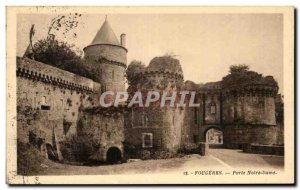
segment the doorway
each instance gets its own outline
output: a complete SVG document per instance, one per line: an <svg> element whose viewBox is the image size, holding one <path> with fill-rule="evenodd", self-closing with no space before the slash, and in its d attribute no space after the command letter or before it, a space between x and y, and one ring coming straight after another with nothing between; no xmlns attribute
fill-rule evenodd
<svg viewBox="0 0 300 190"><path fill-rule="evenodd" d="M108 149L107 153L107 157L106 161L109 163L114 164L121 162L122 158L120 149L116 147L112 147Z"/></svg>
<svg viewBox="0 0 300 190"><path fill-rule="evenodd" d="M222 146L223 144L223 132L220 130L215 128L211 128L207 130L205 134L206 142L209 143L210 147L218 146Z"/></svg>

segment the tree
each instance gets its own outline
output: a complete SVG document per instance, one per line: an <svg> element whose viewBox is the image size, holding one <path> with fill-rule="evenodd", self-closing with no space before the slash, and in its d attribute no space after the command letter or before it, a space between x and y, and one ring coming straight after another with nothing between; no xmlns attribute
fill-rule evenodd
<svg viewBox="0 0 300 190"><path fill-rule="evenodd" d="M94 69L88 61L81 59L81 52L74 50L76 46L71 45L66 42L56 40L54 39L49 38L40 40L33 45L35 50L33 55L33 59L41 62L73 73L81 76L89 78L96 81L98 73Z"/></svg>
<svg viewBox="0 0 300 190"><path fill-rule="evenodd" d="M34 53L34 59L41 62L63 69L64 69L65 66L66 68L68 63L76 63L81 62L81 52L77 52L73 50L74 46L75 45L71 45L66 42L59 41L55 39L51 38L46 38L48 39L44 39L40 40L33 45Z"/></svg>
<svg viewBox="0 0 300 190"><path fill-rule="evenodd" d="M73 33L71 38L75 38L78 36L74 30L79 26L79 22L76 20L82 15L78 13L73 14L71 13L67 15L59 15L53 18L50 23L47 35L47 37L36 42L34 45L30 44L31 51L26 52L24 56L41 62L79 75L85 77L95 80L97 75L94 70L89 67L85 60L81 59L82 51L70 44L62 40L58 40L57 37L60 37L60 39L66 39L71 40L68 36L69 32ZM32 38L34 34L34 24L30 31L30 40L32 43Z"/></svg>
<svg viewBox="0 0 300 190"><path fill-rule="evenodd" d="M129 86L134 87L136 87L142 80L143 76L143 72L144 72L146 67L145 66L142 62L137 60L133 60L129 65L126 71L126 76Z"/></svg>
<svg viewBox="0 0 300 190"><path fill-rule="evenodd" d="M233 74L234 73L240 73L249 71L249 66L244 64L241 64L237 65L231 65L230 68L229 73Z"/></svg>
<svg viewBox="0 0 300 190"><path fill-rule="evenodd" d="M239 64L241 65L234 65L230 66L229 74L227 76L223 77L222 82L221 82L223 86L230 86L234 85L251 84L249 83L256 84L262 84L273 85L277 86L277 82L275 80L272 76L268 76L264 77L263 75L258 73L254 71L249 70L249 66L244 64Z"/></svg>
<svg viewBox="0 0 300 190"><path fill-rule="evenodd" d="M58 15L52 19L49 25L48 29L47 38L38 41L32 46L32 38L35 32L34 23L30 30L30 45L33 55L24 55L26 56L50 65L55 66L61 68L60 65L64 62L79 62L81 57L82 53L78 48L75 51L74 45L71 45L66 42L61 41L57 40L57 36L58 37L66 39L69 33L72 32L72 37L67 39L76 38L77 34L73 31L78 27L79 21L78 23L78 19L82 15L78 13L73 14L72 12L67 15Z"/></svg>

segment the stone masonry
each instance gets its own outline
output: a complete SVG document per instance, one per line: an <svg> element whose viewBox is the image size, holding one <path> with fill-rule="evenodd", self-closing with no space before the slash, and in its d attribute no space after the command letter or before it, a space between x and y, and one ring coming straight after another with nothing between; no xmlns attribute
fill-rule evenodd
<svg viewBox="0 0 300 190"><path fill-rule="evenodd" d="M208 83L200 85L190 81L185 82L182 69L179 60L168 56L155 57L151 61L143 74L144 78L140 88L146 91L152 90L169 92L183 90L196 91L200 106L192 108L172 108L167 106L162 108L156 105L148 108L121 108L117 109L101 107L98 102L100 94L105 91L125 91L125 73L127 65L127 50L125 46L125 34L121 35L120 42L116 37L108 21L105 21L90 45L84 48L84 59L92 71L98 73L95 81L48 65L28 58L17 58L17 100L18 140L31 143L33 135L38 140L39 148L44 154L49 156L49 150L53 150L59 159L65 159L61 155L60 144L70 137L76 137L84 139L88 139L86 159L92 159L102 161L115 161L124 156L124 144L133 146L141 150L153 151L160 150L175 153L181 148L194 143L205 142L207 131L212 128L223 132L224 146L230 148L240 148L244 144L253 144L272 145L282 141L283 122L277 127L275 115L275 100L278 90L278 86L264 83L247 82L238 86L230 85L224 85L222 81ZM270 75L263 80L271 80Z"/></svg>

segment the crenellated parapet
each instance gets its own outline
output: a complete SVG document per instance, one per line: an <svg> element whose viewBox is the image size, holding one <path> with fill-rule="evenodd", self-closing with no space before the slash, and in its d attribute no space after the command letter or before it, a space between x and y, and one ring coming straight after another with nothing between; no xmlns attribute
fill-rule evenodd
<svg viewBox="0 0 300 190"><path fill-rule="evenodd" d="M259 96L272 97L276 97L276 96L278 92L278 86L276 85L258 84L252 83L254 84L245 84L232 86L223 88L222 93L224 98L229 97L234 97L253 96Z"/></svg>
<svg viewBox="0 0 300 190"><path fill-rule="evenodd" d="M109 59L104 57L98 56L100 57L87 57L84 59L89 60L94 60L96 63L101 64L109 64L122 67L125 69L127 68L127 64L124 62L117 61L112 59Z"/></svg>
<svg viewBox="0 0 300 190"><path fill-rule="evenodd" d="M179 72L175 72L167 70L147 70L144 72L144 76L147 77L153 77L162 76L163 78L167 78L179 80L183 80L183 74Z"/></svg>
<svg viewBox="0 0 300 190"><path fill-rule="evenodd" d="M181 79L183 79L183 73L179 60L171 56L167 55L159 57L157 57L153 58L150 62L148 66L145 71L145 74L165 76L168 77L177 77Z"/></svg>
<svg viewBox="0 0 300 190"><path fill-rule="evenodd" d="M29 80L41 82L46 84L50 84L59 87L59 88L73 90L77 92L92 93L97 89L93 88L98 85L90 79L76 75L72 73L41 63L30 59L24 58L18 58L17 61L17 66L16 73L17 77L25 78Z"/></svg>

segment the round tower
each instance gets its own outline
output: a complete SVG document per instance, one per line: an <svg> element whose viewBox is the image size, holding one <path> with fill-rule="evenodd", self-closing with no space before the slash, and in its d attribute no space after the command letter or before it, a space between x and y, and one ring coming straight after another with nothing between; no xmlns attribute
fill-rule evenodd
<svg viewBox="0 0 300 190"><path fill-rule="evenodd" d="M277 82L267 82L270 77L266 77L257 82L252 81L245 84L240 84L237 86L229 86L223 89L222 104L223 109L222 113L223 117L224 133L224 143L227 148L238 148L245 144L255 144L272 145L277 143L278 128L276 124L275 113L275 100L278 90Z"/></svg>
<svg viewBox="0 0 300 190"><path fill-rule="evenodd" d="M120 43L107 19L106 19L92 41L90 45L86 46L83 50L84 50L84 57L91 65L91 70L96 74L95 78L96 82L101 83L101 91L125 91L125 78L124 78L127 62L127 49L123 46L125 46L125 34L121 34L120 39L121 43Z"/></svg>
<svg viewBox="0 0 300 190"><path fill-rule="evenodd" d="M156 57L151 60L149 64L144 73L144 77L148 80L146 80L147 82L143 85L149 88L148 89L148 90L152 89L156 89L165 90L169 88L173 89L180 88L183 84L183 73L179 60L171 56L165 55L167 56Z"/></svg>
<svg viewBox="0 0 300 190"><path fill-rule="evenodd" d="M160 103L154 104L147 108L138 109L136 108L132 110L130 119L132 120L132 126L142 126L141 128L135 127L130 128L125 138L132 144L137 146L142 145L142 149L146 151L151 149L156 150L157 148L161 150L176 153L181 144L181 132L184 114L180 108L173 107L169 107L170 101L166 101L166 105L161 108ZM166 56L156 57L151 60L148 66L143 74L144 76L143 84L140 86L146 91L169 92L179 90L183 82L183 72L179 60L168 55ZM166 95L170 97L171 93Z"/></svg>

